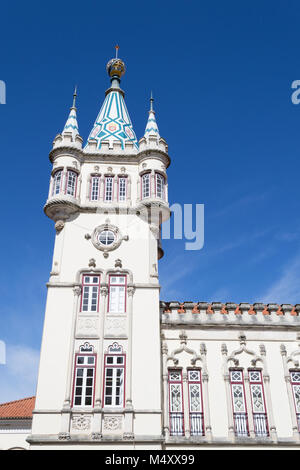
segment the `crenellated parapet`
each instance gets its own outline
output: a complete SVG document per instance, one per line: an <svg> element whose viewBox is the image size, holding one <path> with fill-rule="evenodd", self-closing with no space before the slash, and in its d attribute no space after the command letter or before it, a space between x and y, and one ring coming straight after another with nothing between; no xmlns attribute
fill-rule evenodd
<svg viewBox="0 0 300 470"><path fill-rule="evenodd" d="M300 327L300 304L293 305L289 304L271 304L256 303L252 304L248 303L226 303L214 302L210 303L204 302L184 302L182 303L177 301L167 302L161 301L160 305L161 321L163 325L189 325L194 326L199 325L204 326L219 325L224 327L224 325L241 327L241 325L254 326L264 326L268 327L277 326L283 326Z"/></svg>

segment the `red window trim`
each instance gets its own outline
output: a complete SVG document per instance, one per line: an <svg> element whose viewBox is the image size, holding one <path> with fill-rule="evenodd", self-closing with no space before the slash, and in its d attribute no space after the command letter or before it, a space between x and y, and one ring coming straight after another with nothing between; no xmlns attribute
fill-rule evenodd
<svg viewBox="0 0 300 470"><path fill-rule="evenodd" d="M203 399L202 378L202 369L200 368L188 368L187 371L187 380L188 396L188 400L189 420L189 428L191 431L191 413L195 413L197 412L192 412L190 406L190 394L189 385L194 383L196 384L200 384L201 403L202 415L202 421L203 437L205 434L205 429L204 412ZM192 371L199 371L200 375L200 376L199 380L189 380L189 372Z"/></svg>
<svg viewBox="0 0 300 470"><path fill-rule="evenodd" d="M113 286L120 286L125 287L125 305L124 312L122 313L126 314L127 312L127 274L122 274L109 274L108 290L108 294L107 311L109 314L110 310L110 294L111 280L110 282L111 277L125 277L125 284L113 284Z"/></svg>
<svg viewBox="0 0 300 470"><path fill-rule="evenodd" d="M101 175L95 174L91 174L90 177L91 178L90 181L91 181L90 185L90 189L89 200L92 202L99 201L101 192ZM92 196L93 180L95 178L97 178L99 180L98 187L98 195L97 199L92 200Z"/></svg>
<svg viewBox="0 0 300 470"><path fill-rule="evenodd" d="M155 197L156 197L160 199L165 200L165 189L166 179L164 175L158 171L155 171ZM162 198L157 195L157 175L160 175L163 179L163 196Z"/></svg>
<svg viewBox="0 0 300 470"><path fill-rule="evenodd" d="M266 426L268 434L269 434L269 429L268 416L266 404L264 386L263 377L262 373L262 369L250 368L248 370L249 381L250 395L251 399L252 413L253 415L258 414L254 412L253 401L251 390L251 385L253 384L257 384L261 385L265 412L264 413L266 417ZM260 374L260 381L251 381L249 372L259 372Z"/></svg>
<svg viewBox="0 0 300 470"><path fill-rule="evenodd" d="M74 195L68 195L75 198L76 198L77 192L78 175L78 171L76 171L73 169L67 169L66 173L65 186L64 192L67 196L67 190L69 175L69 173L74 173L76 176L75 186L74 191Z"/></svg>
<svg viewBox="0 0 300 470"><path fill-rule="evenodd" d="M229 372L230 385L234 384L242 384L243 388L244 397L245 409L246 410L245 412L247 419L247 432L249 437L249 427L248 412L246 396L245 390L244 371L242 368L231 368L230 367ZM238 371L242 373L242 381L232 381L231 376L231 372L235 372L233 371ZM235 415L234 407L233 396L232 387L230 386L232 403L232 407L233 419L235 422L235 418L234 413ZM234 426L235 428L235 424L234 422ZM239 413L237 412L236 412L237 414Z"/></svg>
<svg viewBox="0 0 300 470"><path fill-rule="evenodd" d="M84 286L98 286L98 295L97 310L94 312L91 313L99 313L100 294L101 274L82 273L81 292L81 297L80 308L80 312L82 312L83 296ZM98 277L99 279L99 280L98 284L88 284L84 283L84 278L85 276L94 277ZM87 312L83 312L85 313L89 313L88 310Z"/></svg>
<svg viewBox="0 0 300 470"><path fill-rule="evenodd" d="M95 353L82 353L78 352L80 353L75 353L74 364L73 377L72 398L71 407L78 408L82 407L94 408L95 398L96 375L97 365L97 354ZM77 368L94 368L94 379L93 392L93 396L92 405L82 405L74 406L75 393L76 371ZM95 357L95 360L94 365L77 365L77 357L80 356L91 356Z"/></svg>
<svg viewBox="0 0 300 470"><path fill-rule="evenodd" d="M105 353L104 356L103 380L102 397L102 404L103 408L107 407L107 408L124 408L125 406L126 381L126 354L124 353ZM105 400L105 384L106 368L124 368L124 376L123 397L123 403L122 407L121 406L113 405L105 405L104 398ZM117 365L107 365L106 362L106 358L111 356L118 357L123 356L124 358L124 364L120 366L121 365L115 364Z"/></svg>
<svg viewBox="0 0 300 470"><path fill-rule="evenodd" d="M293 372L300 373L300 369L299 368L295 368L293 369L289 369L290 379L290 380L292 391L293 400L294 406L297 422L298 432L300 432L300 424L298 418L297 420L297 416L300 414L297 411L296 403L295 401L295 397L293 389L293 385L300 385L300 381L298 382L292 381L292 375L291 375Z"/></svg>
<svg viewBox="0 0 300 470"><path fill-rule="evenodd" d="M169 406L169 429L171 433L171 413L175 413L171 411L171 400L170 391L171 389L170 384L178 384L179 382L181 389L182 408L182 412L183 433L183 437L185 434L185 420L184 405L183 384L183 372L182 368L171 368L173 369L168 369L168 386ZM174 372L175 373L180 373L180 380L176 381L174 380L170 380L170 374Z"/></svg>
<svg viewBox="0 0 300 470"><path fill-rule="evenodd" d="M141 195L141 199L145 199L150 198L152 194L151 175L151 171L144 171L140 176L140 184L141 188L140 189ZM150 178L149 179L149 196L145 197L143 195L143 177L148 174Z"/></svg>
<svg viewBox="0 0 300 470"><path fill-rule="evenodd" d="M63 178L64 172L62 167L61 169L57 169L53 172L52 177L52 187L51 196L55 196L56 194L60 194L62 188ZM54 194L55 182L55 175L60 172L61 173L59 189L59 192Z"/></svg>
<svg viewBox="0 0 300 470"><path fill-rule="evenodd" d="M117 196L118 202L126 202L127 197L128 185L128 175L118 175L117 184ZM125 199L124 201L120 201L120 191L119 193L120 185L120 178L125 179L126 183L125 188Z"/></svg>
<svg viewBox="0 0 300 470"><path fill-rule="evenodd" d="M114 198L114 176L110 175L104 175L104 199L103 197L104 202L113 202ZM111 200L106 200L106 190L107 182L107 178L111 178L112 180L112 196Z"/></svg>

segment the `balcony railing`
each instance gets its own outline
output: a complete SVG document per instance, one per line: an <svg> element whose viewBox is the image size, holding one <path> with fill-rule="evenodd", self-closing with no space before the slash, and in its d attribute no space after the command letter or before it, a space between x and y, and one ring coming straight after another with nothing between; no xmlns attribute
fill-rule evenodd
<svg viewBox="0 0 300 470"><path fill-rule="evenodd" d="M268 437L269 435L268 425L267 420L267 415L264 413L254 413L253 416L255 432L256 437Z"/></svg>
<svg viewBox="0 0 300 470"><path fill-rule="evenodd" d="M248 422L247 413L234 413L234 415L235 435L238 437L246 437L249 435L248 430Z"/></svg>
<svg viewBox="0 0 300 470"><path fill-rule="evenodd" d="M184 414L182 413L170 413L170 435L173 436L184 436Z"/></svg>
<svg viewBox="0 0 300 470"><path fill-rule="evenodd" d="M203 413L201 413L197 412L199 413L190 413L190 432L192 436L204 436L204 430Z"/></svg>

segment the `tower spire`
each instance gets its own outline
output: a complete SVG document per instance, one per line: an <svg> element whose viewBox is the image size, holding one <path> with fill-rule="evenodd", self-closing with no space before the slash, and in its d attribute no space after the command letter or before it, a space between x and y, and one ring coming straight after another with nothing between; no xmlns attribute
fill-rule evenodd
<svg viewBox="0 0 300 470"><path fill-rule="evenodd" d="M148 142L150 137L158 139L160 138L159 130L156 121L154 108L153 106L154 100L152 91L151 90L150 101L150 106L149 115L145 131L144 136Z"/></svg>
<svg viewBox="0 0 300 470"><path fill-rule="evenodd" d="M62 133L63 138L70 137L71 135L71 142L75 142L75 138L79 135L79 131L77 119L77 110L76 105L77 91L77 87L76 85L74 90L73 97L73 101L71 109L70 107L70 112Z"/></svg>
<svg viewBox="0 0 300 470"><path fill-rule="evenodd" d="M125 64L118 56L119 46L115 45L116 53L115 57L108 62L106 68L111 81L111 86L106 92L106 96L97 118L91 131L85 149L88 152L96 143L96 150L107 152L106 148L113 149L120 149L122 153L126 149L132 149L132 153L136 153L138 149L138 145L136 137L124 99L124 93L120 87L121 78L125 73L126 69Z"/></svg>

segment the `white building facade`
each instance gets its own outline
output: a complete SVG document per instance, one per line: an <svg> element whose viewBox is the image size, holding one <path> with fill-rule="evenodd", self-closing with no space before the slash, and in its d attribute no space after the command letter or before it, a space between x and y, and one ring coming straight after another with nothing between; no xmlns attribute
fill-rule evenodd
<svg viewBox="0 0 300 470"><path fill-rule="evenodd" d="M163 255L160 240L160 225L170 217L167 171L170 161L166 141L160 137L152 101L144 137L137 141L120 86L121 77L125 71L125 64L117 57L108 63L107 70L112 82L85 147L79 134L76 111L76 94L64 131L55 138L50 155L52 169L48 199L44 208L46 215L54 221L56 233L53 261L49 282L37 390L30 433L23 430L21 442L15 431L10 416L0 412L0 448L60 449L149 449L264 448L294 448L300 446L300 338L299 305L211 303L161 302L159 292L158 261Z"/></svg>

